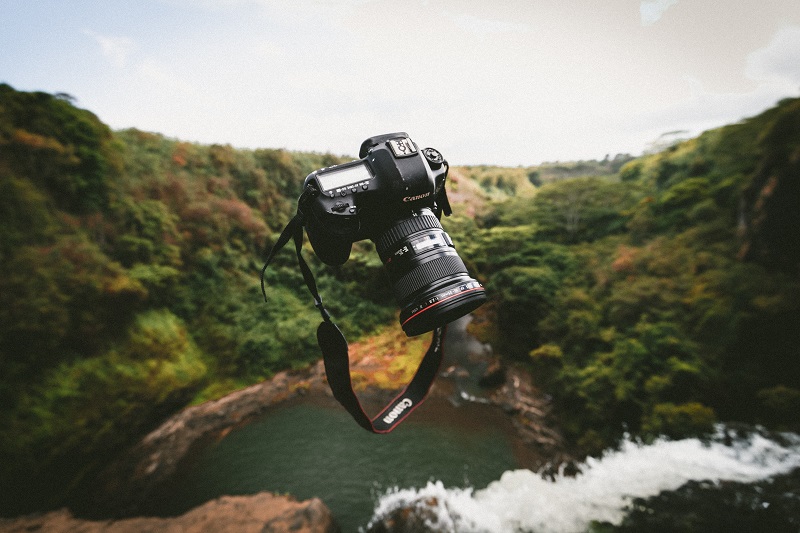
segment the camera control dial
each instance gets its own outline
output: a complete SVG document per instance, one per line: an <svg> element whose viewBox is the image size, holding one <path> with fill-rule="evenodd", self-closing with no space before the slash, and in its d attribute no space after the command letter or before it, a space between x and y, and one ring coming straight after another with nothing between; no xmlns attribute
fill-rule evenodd
<svg viewBox="0 0 800 533"><path fill-rule="evenodd" d="M437 170L441 167L444 162L444 159L441 153L437 150L433 148L425 148L423 151L423 155L430 164L433 170Z"/></svg>

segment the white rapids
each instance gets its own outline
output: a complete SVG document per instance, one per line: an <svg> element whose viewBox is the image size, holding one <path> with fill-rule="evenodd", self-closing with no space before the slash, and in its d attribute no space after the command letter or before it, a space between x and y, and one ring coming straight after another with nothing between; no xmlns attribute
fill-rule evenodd
<svg viewBox="0 0 800 533"><path fill-rule="evenodd" d="M695 438L675 441L661 440L645 445L627 441L618 450L608 452L601 459L588 459L577 476L557 475L551 481L530 470L507 471L497 480L480 490L445 487L440 481L430 482L422 488L391 489L378 499L373 516L373 521L399 508L424 506L432 530L444 532L494 533L524 531L543 533L585 532L593 520L618 524L624 516L625 506L634 498L646 498L667 490L674 490L691 480L754 482L800 468L800 435L783 435L784 444L780 444L757 433L728 445L718 442L705 443Z"/></svg>

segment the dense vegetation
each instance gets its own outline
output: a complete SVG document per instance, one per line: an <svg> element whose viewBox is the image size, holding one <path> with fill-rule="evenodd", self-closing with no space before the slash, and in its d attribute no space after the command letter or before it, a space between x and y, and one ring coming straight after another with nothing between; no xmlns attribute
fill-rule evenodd
<svg viewBox="0 0 800 533"><path fill-rule="evenodd" d="M0 490L0 510L7 513L60 501L64 479L86 480L107 457L188 403L215 397L288 368L305 366L319 357L314 334L319 320L290 251L280 254L268 275L269 301L264 303L259 286L259 274L265 251L294 212L302 181L311 170L343 161L332 155L291 153L281 150L240 151L227 146L198 146L135 130L112 132L91 113L74 107L65 96L20 92L0 84L0 406L0 479L19 490ZM391 301L376 253L366 244L354 247L354 260L338 270L322 270L309 251L306 255L320 275L318 283L340 325L353 337L394 319L395 309L381 302Z"/></svg>
<svg viewBox="0 0 800 533"><path fill-rule="evenodd" d="M269 301L262 301L257 280L264 251L293 213L303 178L313 169L344 161L335 155L195 145L136 130L113 132L89 112L75 107L67 96L20 92L0 84L0 406L0 483L11 488L0 495L0 516L60 503L71 486L87 480L111 455L184 405L215 397L288 368L305 366L319 357L314 334L318 320L291 252L281 253L268 275ZM503 357L531 367L540 386L555 398L561 425L572 442L591 453L614 443L622 433L680 436L706 431L713 421L737 419L796 429L800 402L800 204L800 100L788 100L761 115L636 160L624 155L601 161L509 169L482 167L453 169L450 185L457 215L445 223L472 272L486 284L492 301L476 316L475 328ZM337 269L325 268L306 250L326 302L349 338L367 335L396 320L396 309L372 244L358 242L349 262Z"/></svg>
<svg viewBox="0 0 800 533"><path fill-rule="evenodd" d="M515 197L490 205L464 250L495 296L478 329L504 355L530 364L540 385L556 399L560 421L570 439L586 451L598 452L625 433L679 437L708 431L715 420L742 420L798 429L800 405L800 99L791 99L749 121L708 132L697 138L629 162L613 177L581 177L542 185L532 200Z"/></svg>

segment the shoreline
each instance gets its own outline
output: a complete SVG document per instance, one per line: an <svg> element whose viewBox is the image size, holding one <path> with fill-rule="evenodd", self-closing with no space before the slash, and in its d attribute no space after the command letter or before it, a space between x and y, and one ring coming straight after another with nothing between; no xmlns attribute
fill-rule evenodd
<svg viewBox="0 0 800 533"><path fill-rule="evenodd" d="M71 508L78 516L93 519L120 519L146 515L150 503L166 496L173 479L192 464L193 458L207 446L222 439L231 432L269 414L271 410L300 402L306 402L334 409L343 409L333 397L326 380L323 361L319 361L305 369L283 371L262 382L231 393L221 398L182 409L164 421L161 425L124 451L101 472L82 506ZM549 423L550 402L533 387L531 377L522 368L502 367L487 345L482 345L465 331L469 318L453 323L445 342L445 361L427 399L414 413L415 420L428 424L455 426L466 429L489 426L497 429L511 443L514 455L520 467L535 471L543 471L571 461L560 435ZM350 352L352 374L366 379L354 380L358 395L366 411L374 414L405 385L410 367L416 368L414 343L420 344L418 338L409 340L398 331L390 328L373 337L352 345ZM488 368L492 368L493 387L478 387L479 383L486 378Z"/></svg>
<svg viewBox="0 0 800 533"><path fill-rule="evenodd" d="M245 496L225 496L211 500L176 517L133 517L116 520L90 520L78 518L68 509L62 509L42 514L31 515L10 519L0 519L0 533L23 533L33 531L46 531L52 533L67 533L75 531L86 533L139 533L145 531L180 531L184 533L201 533L211 531L223 533L260 533L264 531L290 531L310 533L336 533L341 531L332 514L325 504L317 498L299 501L289 496L275 495L265 492Z"/></svg>
<svg viewBox="0 0 800 533"><path fill-rule="evenodd" d="M148 507L148 502L168 494L171 480L191 464L192 458L206 446L225 437L229 432L270 414L271 410L302 402L338 409L342 408L333 398L324 376L323 365L321 361L306 370L282 372L270 379L215 400L182 409L124 453L100 474L96 490L90 497L93 506L102 517L120 518L138 516ZM458 385L453 378L439 376L426 400L414 414L415 420L428 424L446 424L466 428L489 424L501 431L512 445L514 455L521 467L536 471L571 460L564 451L558 433L547 426L547 404L535 395L528 376L518 369L507 369L505 382L479 401L469 401L456 405ZM382 404L396 394L395 390L372 388L357 391L368 413L377 412Z"/></svg>
<svg viewBox="0 0 800 533"><path fill-rule="evenodd" d="M173 415L131 447L124 451L102 471L97 480L96 489L89 497L92 507L98 510L100 516L106 515L116 518L137 516L141 507L164 487L168 486L171 479L198 448L210 442L224 438L230 431L254 421L273 407L309 393L313 389L320 389L324 385L322 361L301 371L284 371L265 381L233 392L221 398L184 408Z"/></svg>

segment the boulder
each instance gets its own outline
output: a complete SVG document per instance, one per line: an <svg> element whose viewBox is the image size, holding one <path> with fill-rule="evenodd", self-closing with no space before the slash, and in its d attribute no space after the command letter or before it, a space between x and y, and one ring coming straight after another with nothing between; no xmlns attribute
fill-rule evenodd
<svg viewBox="0 0 800 533"><path fill-rule="evenodd" d="M33 531L45 531L49 533L65 533L78 531L82 533L140 533L144 532L187 533L213 532L218 533L278 533L282 532L305 533L335 533L340 531L329 509L317 498L304 501L297 501L290 497L263 492L254 495L244 496L226 496L208 502L179 516L167 518L153 517L140 517L99 521L76 518L66 508L40 515L33 515L10 519L0 519L0 533L21 533Z"/></svg>

